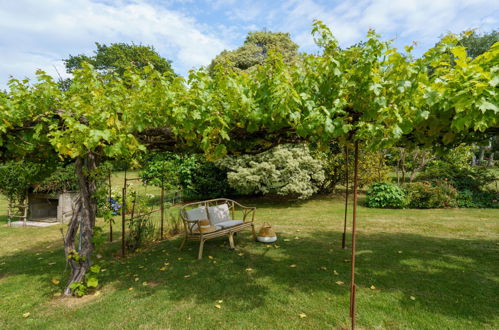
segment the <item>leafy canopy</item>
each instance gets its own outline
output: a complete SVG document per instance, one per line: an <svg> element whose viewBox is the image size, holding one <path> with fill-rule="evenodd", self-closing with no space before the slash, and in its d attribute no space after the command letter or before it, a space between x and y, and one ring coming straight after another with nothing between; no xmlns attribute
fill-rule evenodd
<svg viewBox="0 0 499 330"><path fill-rule="evenodd" d="M132 158L136 152L144 151L154 139L156 147L203 152L212 160L228 153L241 153L267 150L276 144L306 140L326 148L333 139L342 142L357 140L366 141L368 147L374 150L398 143L409 145L421 144L450 146L457 143L481 138L498 130L497 98L499 43L495 44L486 52L474 59L469 58L464 47L458 45L459 36L449 35L418 59L412 59L409 46L403 54L370 31L366 41L342 51L329 29L320 22L316 22L313 32L317 42L323 49L323 55L307 55L300 62L286 63L281 53L271 53L263 64L243 74L230 69L210 75L206 69L191 71L187 80L161 73L150 66L125 69L122 75L112 72L98 73L90 64L83 64L81 69L75 70L73 82L68 90L60 90L52 78L42 72L38 72L38 83L14 80L10 82L8 95L0 97L0 140L3 157L37 157L53 151L61 157L80 157L90 152L110 158Z"/></svg>

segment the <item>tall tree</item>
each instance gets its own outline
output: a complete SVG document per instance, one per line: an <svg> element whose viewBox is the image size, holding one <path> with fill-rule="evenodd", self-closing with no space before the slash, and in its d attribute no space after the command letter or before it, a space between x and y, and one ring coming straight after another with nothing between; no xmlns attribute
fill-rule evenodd
<svg viewBox="0 0 499 330"><path fill-rule="evenodd" d="M83 61L92 65L98 70L104 73L111 71L115 71L121 75L128 67L133 66L138 68L142 68L151 64L158 71L162 73L169 72L173 73L170 61L160 56L152 46L139 45L122 43L114 43L107 45L96 42L97 49L92 56L82 54L74 56L70 54L69 58L63 60L65 64L68 73L72 73L77 69L81 69Z"/></svg>
<svg viewBox="0 0 499 330"><path fill-rule="evenodd" d="M297 51L299 46L292 41L289 33L265 31L249 32L243 45L236 49L231 51L225 50L216 57L209 66L211 72L217 64L229 65L236 70L248 70L259 64L263 64L271 51L281 53L286 64L296 60L298 55Z"/></svg>
<svg viewBox="0 0 499 330"><path fill-rule="evenodd" d="M499 31L493 30L493 31L486 33L481 34L475 31L471 33L465 35L459 42L460 45L466 47L466 51L469 57L474 58L482 54L490 49L494 43L499 42Z"/></svg>

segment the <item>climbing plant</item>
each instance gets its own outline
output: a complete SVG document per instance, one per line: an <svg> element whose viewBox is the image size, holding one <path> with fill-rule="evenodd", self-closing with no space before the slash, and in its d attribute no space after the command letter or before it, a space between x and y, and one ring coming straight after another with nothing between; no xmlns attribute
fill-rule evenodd
<svg viewBox="0 0 499 330"><path fill-rule="evenodd" d="M17 158L43 162L48 155L74 160L81 195L75 215L69 226L65 241L66 255L74 250L75 235L78 230L83 234L79 261L70 258L71 272L66 293L71 294L70 283L81 282L92 262L92 237L96 212L96 177L94 173L103 158L131 158L147 149L195 152L204 152L210 161L229 153L255 153L267 150L278 144L306 141L326 150L334 139L343 145L352 141L364 141L367 149L376 150L398 143L408 147L421 144L449 147L456 143L483 139L498 130L497 97L499 43L474 59L467 57L464 47L458 45L459 36L449 35L418 59L413 59L410 46L402 53L370 31L365 41L347 49L340 49L329 28L317 21L312 29L317 43L323 50L322 55L306 55L301 61L286 64L278 53L269 55L264 63L250 72L242 73L223 67L211 75L204 69L191 71L187 80L162 74L150 67L128 68L119 76L113 72L99 73L87 63L75 71L71 87L62 91L51 77L38 71L37 82L11 80L7 94L0 97L0 142L2 159Z"/></svg>

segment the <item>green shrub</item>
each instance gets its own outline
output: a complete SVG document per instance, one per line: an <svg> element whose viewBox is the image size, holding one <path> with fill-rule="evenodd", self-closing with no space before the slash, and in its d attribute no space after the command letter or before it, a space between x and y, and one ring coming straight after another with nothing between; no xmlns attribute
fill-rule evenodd
<svg viewBox="0 0 499 330"><path fill-rule="evenodd" d="M367 196L366 201L367 206L373 208L403 208L406 203L405 193L401 188L396 185L389 183L383 182L371 184L367 192Z"/></svg>
<svg viewBox="0 0 499 330"><path fill-rule="evenodd" d="M271 194L303 198L307 198L318 192L325 178L323 168L320 161L312 156L309 149L306 145L280 145L268 151L255 155L247 155L232 157L227 157L218 162L217 165L228 170L227 176L230 186L242 195Z"/></svg>
<svg viewBox="0 0 499 330"><path fill-rule="evenodd" d="M479 167L473 167L457 163L453 163L441 160L438 160L429 165L419 177L418 180L434 182L445 180L459 191L468 190L474 192L482 191L488 184L496 179L492 171Z"/></svg>
<svg viewBox="0 0 499 330"><path fill-rule="evenodd" d="M404 185L404 189L407 196L407 204L409 208L418 208L422 209L431 208L444 208L456 206L456 200L458 193L456 189L449 184L444 182L437 182L433 185L429 182L417 182Z"/></svg>
<svg viewBox="0 0 499 330"><path fill-rule="evenodd" d="M463 190L458 193L457 200L457 206L465 208L499 208L499 195L497 191L483 191L473 192L469 190Z"/></svg>

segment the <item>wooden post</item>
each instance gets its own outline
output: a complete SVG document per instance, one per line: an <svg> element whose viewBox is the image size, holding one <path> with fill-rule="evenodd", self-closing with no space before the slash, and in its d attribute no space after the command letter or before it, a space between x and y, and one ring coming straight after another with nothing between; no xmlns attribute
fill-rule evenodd
<svg viewBox="0 0 499 330"><path fill-rule="evenodd" d="M346 247L346 235L347 215L348 207L349 187L349 159L348 146L345 146L344 150L345 152L345 157L346 169L345 176L346 174L345 195L344 225L342 239L342 248L345 249Z"/></svg>
<svg viewBox="0 0 499 330"><path fill-rule="evenodd" d="M352 231L352 244L351 267L351 284L350 305L350 309L351 325L352 329L355 329L355 295L356 291L355 280L355 264L356 242L356 224L357 208L358 186L358 168L359 148L357 140L355 143L354 158L354 176L353 199L353 208Z"/></svg>
<svg viewBox="0 0 499 330"><path fill-rule="evenodd" d="M108 201L110 207L111 205L112 192L111 187L111 172L109 172L108 179L109 190L108 193ZM112 223L113 219L110 219L109 224L109 241L112 242L113 240L113 232Z"/></svg>
<svg viewBox="0 0 499 330"><path fill-rule="evenodd" d="M161 196L160 200L161 206L160 204L161 218L161 223L160 236L161 240L163 239L164 225L164 182L162 179L161 192Z"/></svg>

